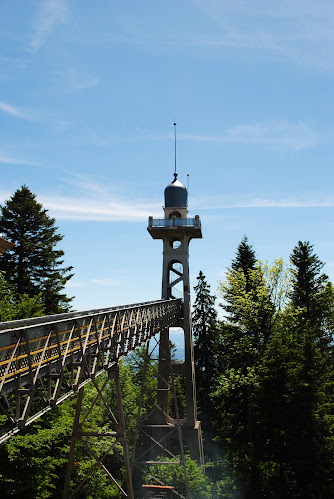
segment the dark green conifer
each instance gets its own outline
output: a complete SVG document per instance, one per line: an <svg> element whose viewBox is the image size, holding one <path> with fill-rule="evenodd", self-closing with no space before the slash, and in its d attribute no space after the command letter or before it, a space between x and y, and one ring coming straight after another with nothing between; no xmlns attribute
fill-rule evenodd
<svg viewBox="0 0 334 499"><path fill-rule="evenodd" d="M249 243L246 235L244 235L239 245L238 245L235 258L232 260L231 267L233 271L237 271L241 270L244 272L246 279L246 287L247 293L251 285L249 277L249 270L254 269L257 260L255 252L252 247Z"/></svg>
<svg viewBox="0 0 334 499"><path fill-rule="evenodd" d="M199 388L202 389L207 396L213 388L214 384L214 372L216 355L217 341L217 312L215 308L215 296L210 294L210 286L207 282L204 275L201 270L197 278L198 283L194 288L196 295L192 320L193 332L195 340L195 362L198 374L198 380Z"/></svg>
<svg viewBox="0 0 334 499"><path fill-rule="evenodd" d="M49 216L46 209L36 200L36 195L31 192L28 187L24 185L14 193L12 197L1 206L0 231L5 238L15 243L15 247L7 252L0 260L0 270L4 271L7 279L18 296L25 294L31 297L42 293L42 297L46 314L58 313L69 310L69 303L72 298L67 297L63 291L66 283L73 275L71 271L73 267L62 267L64 251L55 249L57 243L63 239L62 235L58 234L54 219Z"/></svg>
<svg viewBox="0 0 334 499"><path fill-rule="evenodd" d="M292 306L305 309L303 315L305 319L320 322L324 311L323 295L330 286L328 276L321 272L324 264L313 251L313 246L309 241L303 242L299 241L294 248L290 257L293 267L293 275L291 297Z"/></svg>

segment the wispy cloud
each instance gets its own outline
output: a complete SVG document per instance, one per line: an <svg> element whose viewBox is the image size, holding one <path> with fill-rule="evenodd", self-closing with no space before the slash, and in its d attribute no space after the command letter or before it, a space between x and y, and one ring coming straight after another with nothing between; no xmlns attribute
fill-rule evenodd
<svg viewBox="0 0 334 499"><path fill-rule="evenodd" d="M113 197L108 201L105 199L84 199L81 197L45 197L41 196L40 198L44 206L58 219L89 221L122 221L135 222L147 220L149 216L154 214L158 215L159 211L159 205L153 207L153 212L149 203L145 202L141 203L134 203L131 201L123 199L117 199Z"/></svg>
<svg viewBox="0 0 334 499"><path fill-rule="evenodd" d="M195 50L202 58L208 50L211 58L214 53L219 56L229 50L237 51L241 57L281 61L315 70L334 72L334 60L332 56L334 45L334 3L330 0L303 0L283 0L279 2L259 0L236 0L232 2L228 0L193 0L189 2L196 8L203 19L201 23L202 28L192 32L189 25L184 24L181 30L169 29L174 35L170 36L161 20L146 29L133 19L129 23L128 16L123 23L123 34L110 34L111 39L116 42L146 47L151 51L153 46L159 51L162 47Z"/></svg>
<svg viewBox="0 0 334 499"><path fill-rule="evenodd" d="M238 124L225 129L221 133L209 134L203 134L200 132L182 133L178 134L178 140L209 142L236 143L251 144L283 149L288 150L300 150L315 147L321 142L331 138L332 133L319 131L302 122L292 123L285 121L261 122ZM135 134L124 137L118 137L113 135L96 132L96 130L89 130L85 136L86 143L102 146L109 146L116 142L147 141L160 141L171 140L173 136L171 133L161 134L157 135L147 130L139 131Z"/></svg>
<svg viewBox="0 0 334 499"><path fill-rule="evenodd" d="M260 145L265 145L274 148L278 148L292 150L300 150L314 147L319 143L330 138L331 134L318 131L314 129L302 122L292 123L284 121L274 122L260 122L240 124L227 128L220 133L210 134L205 134L193 132L189 133L178 134L178 140L183 140L207 142L238 143ZM168 140L172 138L172 134L158 135L148 132L139 132L138 134L128 138L127 140L147 140L151 141ZM96 140L101 145L106 144L110 144L111 137L108 142L106 137L100 137L92 136L92 140Z"/></svg>
<svg viewBox="0 0 334 499"><path fill-rule="evenodd" d="M333 51L334 39L334 29L333 22L334 6L330 0L321 0L316 3L312 0L306 0L302 3L298 0L283 0L279 2L264 2L260 0L249 2L245 0L238 0L231 2L216 0L193 0L220 29L222 33L215 38L209 37L200 41L200 45L242 48L271 51L271 57L275 51L277 56L292 60L295 64L310 66L317 69L334 71L334 65L331 55Z"/></svg>
<svg viewBox="0 0 334 499"><path fill-rule="evenodd" d="M45 44L47 40L52 34L58 25L66 23L69 17L69 9L65 0L45 0L40 2L40 6L36 14L33 24L33 34L30 42L29 49L30 53L35 53Z"/></svg>
<svg viewBox="0 0 334 499"><path fill-rule="evenodd" d="M307 196L307 199L293 199L289 198L281 199L272 199L258 198L241 201L229 202L225 203L220 201L204 200L192 199L192 209L209 210L234 209L267 208L330 208L334 207L334 202L333 197L325 197L321 195L317 198L310 199L310 196Z"/></svg>
<svg viewBox="0 0 334 499"><path fill-rule="evenodd" d="M65 88L71 90L78 90L91 88L97 86L99 83L99 78L85 71L80 70L73 68L64 68L63 70L56 73L56 77Z"/></svg>
<svg viewBox="0 0 334 499"><path fill-rule="evenodd" d="M7 103L2 101L0 104L0 111L1 111L22 120L36 122L40 122L42 121L51 123L57 126L64 126L67 124L62 120L57 120L57 118L47 113L49 112L29 108L21 107Z"/></svg>
<svg viewBox="0 0 334 499"><path fill-rule="evenodd" d="M312 147L318 144L322 138L320 134L302 122L296 124L285 122L274 122L272 123L264 123L242 124L231 127L225 130L224 134L218 135L184 134L179 137L182 139L189 140L219 142L232 143L262 144L277 148L299 150Z"/></svg>
<svg viewBox="0 0 334 499"><path fill-rule="evenodd" d="M112 221L133 222L146 222L149 216L161 217L161 207L159 203L154 204L149 200L143 200L139 202L135 202L131 199L117 197L111 193L93 193L89 194L87 189L85 194L83 190L81 194L76 191L74 195L62 196L51 194L48 195L38 194L38 199L46 209L50 211L50 215L58 220L93 221L108 222ZM2 203L12 195L12 193L0 189L0 203Z"/></svg>
<svg viewBox="0 0 334 499"><path fill-rule="evenodd" d="M0 163L11 165L21 165L40 166L44 166L40 164L39 163L28 160L15 158L7 156L1 155L1 152L0 154Z"/></svg>
<svg viewBox="0 0 334 499"><path fill-rule="evenodd" d="M0 102L0 110L13 116L24 120L28 120L32 119L32 115L28 112L22 109L4 102Z"/></svg>
<svg viewBox="0 0 334 499"><path fill-rule="evenodd" d="M120 280L118 280L110 278L100 278L96 279L92 279L92 281L93 283L101 286L110 287L118 287L123 284L122 283Z"/></svg>
<svg viewBox="0 0 334 499"><path fill-rule="evenodd" d="M93 221L122 221L135 222L147 220L149 216L160 216L161 207L159 202L155 203L147 199L136 199L135 195L132 198L123 196L115 186L110 186L104 180L93 175L79 174L67 172L67 175L61 181L69 187L72 194L68 196L58 196L52 195L44 196L40 196L41 201L45 207L50 210L51 214L58 219L70 220Z"/></svg>

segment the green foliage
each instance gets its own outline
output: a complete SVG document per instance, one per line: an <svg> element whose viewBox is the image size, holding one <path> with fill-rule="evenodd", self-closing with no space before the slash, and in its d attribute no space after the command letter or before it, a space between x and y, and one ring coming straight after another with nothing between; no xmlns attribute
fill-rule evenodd
<svg viewBox="0 0 334 499"><path fill-rule="evenodd" d="M131 369L131 363L127 361L128 357L119 361L120 377L120 381L123 404L126 432L130 448L133 442L135 432L140 388L140 384L137 384L137 373ZM117 413L117 403L114 385L111 383L108 390L108 399L110 402L110 406L115 413Z"/></svg>
<svg viewBox="0 0 334 499"><path fill-rule="evenodd" d="M202 429L204 433L205 441L209 443L212 439L212 404L210 394L215 388L217 379L218 361L218 327L217 312L214 305L216 297L210 294L210 288L203 273L200 270L197 280L197 284L194 288L196 296L192 318L192 325L195 342L194 347L194 353L196 372L196 385L199 416L202 421ZM213 450L211 445L205 445L206 456L209 456Z"/></svg>
<svg viewBox="0 0 334 499"><path fill-rule="evenodd" d="M150 414L155 407L157 390L158 364L158 360L152 360L146 364L146 369L144 372L145 360L147 354L147 346L143 345L130 354L122 361L124 366L128 366L129 370L133 378L133 382L137 395L136 402L138 405L140 387L144 386L145 388L142 395L143 398L141 412L141 419L145 420L148 414ZM153 357L154 353L148 352ZM144 384L141 383L144 379Z"/></svg>
<svg viewBox="0 0 334 499"><path fill-rule="evenodd" d="M6 252L0 259L0 269L6 273L6 278L10 283L17 296L27 295L32 298L41 294L46 314L58 313L69 310L70 299L63 292L65 284L72 276L71 271L73 267L62 267L64 251L55 249L55 247L64 237L58 233L55 225L55 219L49 217L42 205L36 201L36 197L26 186L22 186L12 197L1 206L0 231L6 238L15 244L14 248Z"/></svg>
<svg viewBox="0 0 334 499"><path fill-rule="evenodd" d="M30 297L26 294L17 296L14 292L9 283L4 279L4 273L0 271L0 322L3 322L21 319L29 317L36 317L44 315L44 305L42 299L41 293L33 297Z"/></svg>
<svg viewBox="0 0 334 499"><path fill-rule="evenodd" d="M190 495L192 498L201 499L212 499L212 484L209 478L203 474L201 467L186 454L185 459L187 473L187 477ZM160 464L150 466L150 476L155 477L158 481L175 488L178 493L185 495L186 493L186 489L183 466L179 464ZM157 481L148 476L146 480L146 484L157 484ZM167 459L165 458L160 458L161 462ZM173 461L172 459L168 459L169 463ZM180 458L178 455L178 461Z"/></svg>
<svg viewBox="0 0 334 499"><path fill-rule="evenodd" d="M324 264L313 253L311 244L299 242L291 257L293 268L289 271L280 259L270 266L257 261L249 270L232 268L227 271L227 280L219 285L229 316L220 326L220 358L221 372L216 390L212 395L215 409L214 417L217 434L244 497L332 497L334 493L333 473L334 449L333 344L333 287L321 270Z"/></svg>
<svg viewBox="0 0 334 499"><path fill-rule="evenodd" d="M255 253L244 237L238 248L237 255L219 288L228 317L218 322L210 289L201 271L198 278L193 318L199 403L202 413L209 409L213 429L203 417L204 439L208 445L216 434L214 452L205 452L209 459L206 476L202 474L200 467L186 455L186 464L191 497L219 499L302 498L334 497L334 382L333 369L334 297L333 286L322 271L323 265L308 242L297 244L292 253L290 270L280 258L271 264L255 261ZM0 454L0 495L5 497L61 498L72 427L75 399L67 401L2 446ZM158 360L151 362L144 373L146 347L141 347L120 363L120 375L126 427L130 446L134 435L140 389L144 378L142 421L153 415L156 400ZM3 317L16 318L15 313L23 315L28 310L40 310L41 298L18 298L0 274L0 312ZM119 491L101 470L97 470L82 488L78 497L97 498L121 497ZM185 494L183 466L162 464L150 466L150 474ZM83 425L86 430L110 431L112 427L105 404L100 400ZM79 442L72 479L73 487L90 471L93 461ZM117 444L105 461L122 484L126 481L121 444ZM89 437L90 446L98 454L105 452L110 442L106 438ZM184 385L177 375L175 385L181 413L184 402ZM84 407L88 407L97 394L91 382L85 389ZM106 395L112 409L117 414L116 392L111 382ZM102 376L95 381L101 386Z"/></svg>
<svg viewBox="0 0 334 499"><path fill-rule="evenodd" d="M214 386L215 357L217 346L217 312L215 308L215 296L210 294L210 287L207 283L204 274L200 271L197 278L198 282L194 288L196 296L192 318L193 333L195 341L195 345L194 349L195 355L195 363L198 374L198 383L199 389L208 394Z"/></svg>
<svg viewBox="0 0 334 499"><path fill-rule="evenodd" d="M57 490L63 487L65 472L69 449L69 436L72 430L74 410L73 400L64 403L53 412L46 415L24 430L18 435L10 438L0 449L0 497L15 497L36 498L61 497L61 492Z"/></svg>
<svg viewBox="0 0 334 499"><path fill-rule="evenodd" d="M242 271L245 276L246 280L246 288L248 292L252 286L249 281L248 274L249 270L255 269L256 260L257 261L256 257L255 252L252 247L248 242L248 238L245 234L239 245L238 245L235 258L231 261L231 270L237 272Z"/></svg>
<svg viewBox="0 0 334 499"><path fill-rule="evenodd" d="M294 331L287 329L277 332L268 347L259 370L260 382L260 389L257 395L257 402L260 408L259 417L258 447L261 451L259 467L263 467L267 463L273 463L273 475L267 472L263 485L267 491L276 487L281 491L281 496L292 497L331 497L333 493L332 465L333 459L333 383L332 379L333 365L329 358L316 343L311 341L308 328L298 329L298 337Z"/></svg>
<svg viewBox="0 0 334 499"><path fill-rule="evenodd" d="M67 400L29 426L18 435L10 438L0 448L0 497L21 497L38 499L62 497L74 418L76 396ZM136 419L138 387L134 384L134 376L126 364L120 363L120 378L127 434L130 442L133 438ZM100 499L121 497L119 490L102 470L98 468L80 490L78 497ZM83 431L115 431L115 425L111 423L109 413L102 400L98 399L94 408L84 422ZM72 474L72 490L82 480L95 464L95 460L88 454L82 442L78 441L76 446L75 461ZM112 469L114 475L124 488L125 476L122 447L118 442L113 450L104 461L107 467ZM84 437L96 454L101 455L108 450L112 442L111 437ZM89 407L98 394L92 382L85 387L82 409L82 415ZM116 396L113 382L109 381L105 395L115 416L118 417ZM104 374L95 380L100 389L106 378Z"/></svg>

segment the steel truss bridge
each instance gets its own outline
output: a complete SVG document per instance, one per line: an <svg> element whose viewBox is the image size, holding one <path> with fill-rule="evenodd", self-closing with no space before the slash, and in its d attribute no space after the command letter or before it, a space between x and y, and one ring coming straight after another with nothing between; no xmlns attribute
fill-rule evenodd
<svg viewBox="0 0 334 499"><path fill-rule="evenodd" d="M88 477L71 493L70 488L71 471L74 460L76 441L84 436L111 437L110 449L102 456L97 456L87 443L87 453L96 460L96 467L102 468L119 488L123 496L132 498L133 495L118 370L118 361L154 336L167 328L177 324L182 317L183 309L181 299L171 299L136 304L113 308L101 309L28 319L0 324L0 444L78 391L78 396L69 459L69 463L64 492L64 497L72 497ZM85 385L90 382L96 386L97 397L88 411L89 415L97 398L101 398L108 410L116 431L85 434L82 428L87 412L82 418L82 398ZM122 444L127 478L127 493L123 490L103 463L108 452L115 446L118 441ZM117 416L112 412L103 394L103 390L109 380L114 380L117 399ZM95 380L101 373L107 373L106 380L101 388Z"/></svg>

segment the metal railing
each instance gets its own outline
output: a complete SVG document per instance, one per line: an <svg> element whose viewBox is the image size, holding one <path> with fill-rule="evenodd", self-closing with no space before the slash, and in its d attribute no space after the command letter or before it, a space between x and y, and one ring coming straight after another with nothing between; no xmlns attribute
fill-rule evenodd
<svg viewBox="0 0 334 499"><path fill-rule="evenodd" d="M200 227L201 225L199 216L195 216L195 218L176 218L174 217L170 219L154 219L153 217L149 217L149 227Z"/></svg>
<svg viewBox="0 0 334 499"><path fill-rule="evenodd" d="M0 412L8 418L0 430L0 443L71 395L77 390L103 372L107 370L121 358L164 329L176 323L182 316L182 300L160 300L117 308L101 309L84 312L78 312L0 324Z"/></svg>

